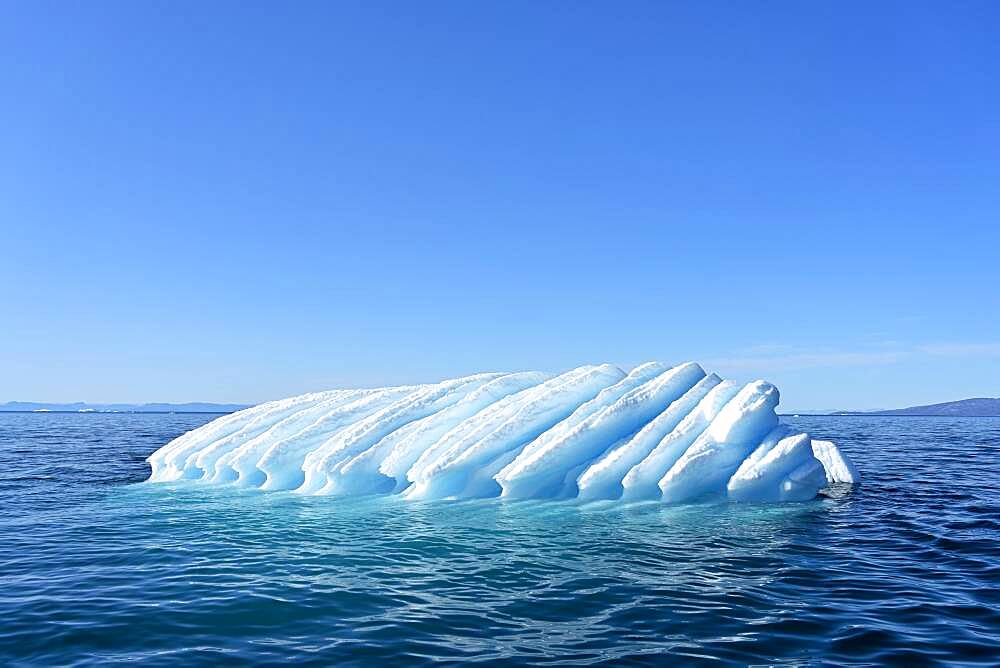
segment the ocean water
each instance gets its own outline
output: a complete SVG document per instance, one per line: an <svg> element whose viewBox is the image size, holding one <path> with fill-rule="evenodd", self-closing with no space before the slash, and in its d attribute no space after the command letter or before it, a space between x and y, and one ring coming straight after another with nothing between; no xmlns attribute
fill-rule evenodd
<svg viewBox="0 0 1000 668"><path fill-rule="evenodd" d="M785 420L838 443L857 463L865 480L860 486L831 488L824 497L808 503L780 505L705 504L684 506L481 501L414 503L390 497L345 500L216 488L193 483L169 486L141 484L149 470L143 459L162 444L216 416L173 414L0 414L0 665L214 665L294 662L307 665L417 665L437 663L672 665L1000 665L1000 419L848 417L804 417Z"/></svg>

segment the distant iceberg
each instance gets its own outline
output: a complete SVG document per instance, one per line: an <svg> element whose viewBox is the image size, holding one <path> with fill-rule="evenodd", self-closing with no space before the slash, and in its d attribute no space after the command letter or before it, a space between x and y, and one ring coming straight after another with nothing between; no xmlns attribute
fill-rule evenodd
<svg viewBox="0 0 1000 668"><path fill-rule="evenodd" d="M713 498L755 503L812 500L828 483L857 483L858 471L838 446L779 423L775 410L780 397L776 387L760 379L740 387L690 362L674 366L650 361L627 372L611 364L582 366L557 376L540 372L484 373L432 384L320 392L262 404L221 417L177 438L150 455L151 482L190 480L318 495L400 494L409 499L453 499L499 497L513 499L652 500L676 503Z"/></svg>

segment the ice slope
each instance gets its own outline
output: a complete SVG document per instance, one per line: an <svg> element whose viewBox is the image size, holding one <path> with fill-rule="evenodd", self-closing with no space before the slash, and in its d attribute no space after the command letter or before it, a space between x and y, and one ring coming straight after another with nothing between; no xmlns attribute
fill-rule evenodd
<svg viewBox="0 0 1000 668"><path fill-rule="evenodd" d="M546 432L525 447L518 457L526 457L543 448L552 442L560 438L588 418L611 405L627 393L643 383L662 374L669 369L669 365L657 362L650 362L638 366L618 382L600 391L596 397L582 404L573 413L554 428ZM505 476L510 464L499 473L501 477Z"/></svg>
<svg viewBox="0 0 1000 668"><path fill-rule="evenodd" d="M804 433L798 433L782 424L772 430L758 447L745 459L727 484L728 497L735 500L768 501L800 501L812 498L817 488L825 486L826 478L823 465L814 457L809 436Z"/></svg>
<svg viewBox="0 0 1000 668"><path fill-rule="evenodd" d="M420 468L407 474L414 484L406 493L410 499L427 499L463 496L495 496L499 488L492 477L509 461L504 455L515 455L526 444L569 416L577 406L594 397L603 389L621 380L625 375L617 366L606 365L583 367L557 377L541 385L501 417L505 418L493 428L476 428L471 435L464 436L432 458L416 463Z"/></svg>
<svg viewBox="0 0 1000 668"><path fill-rule="evenodd" d="M855 466L839 449L835 444L829 441L817 440L812 440L811 445L814 457L818 459L824 468L827 481L831 483L847 483L852 484L860 481L860 476Z"/></svg>
<svg viewBox="0 0 1000 668"><path fill-rule="evenodd" d="M205 434L186 439L182 436L157 453L163 453L158 460L159 467L150 462L154 469L159 468L159 479L164 480L175 480L181 478L201 478L204 472L196 466L196 458L204 451L223 450L240 445L266 431L273 425L294 413L337 395L337 391L325 393L313 393L262 405L259 410L252 408L233 415L238 417L219 429L219 435L225 434L220 438L211 430L205 430Z"/></svg>
<svg viewBox="0 0 1000 668"><path fill-rule="evenodd" d="M332 494L367 494L393 491L397 485L395 477L382 471L399 471L401 479L428 445L434 442L451 428L491 404L510 394L538 384L548 379L549 375L536 372L525 372L504 375L489 382L467 395L450 407L411 423L387 435L373 446L338 464L328 475L327 491Z"/></svg>
<svg viewBox="0 0 1000 668"><path fill-rule="evenodd" d="M556 388L576 380L598 367L592 366L583 366L551 378L537 385L508 396L456 425L435 442L428 445L404 473L405 479L414 483L443 455L449 452L461 452L502 427L518 414L522 409L552 395Z"/></svg>
<svg viewBox="0 0 1000 668"><path fill-rule="evenodd" d="M470 392L501 374L483 374L477 376L442 382L411 394L333 436L306 457L304 463L305 479L301 491L308 492L319 490L329 494L332 490L329 475L334 467L369 449L389 434L414 421L435 413L454 404Z"/></svg>
<svg viewBox="0 0 1000 668"><path fill-rule="evenodd" d="M260 484L264 475L256 467L256 463L273 443L296 433L323 415L338 407L350 402L360 394L355 391L347 391L298 411L275 423L265 431L252 439L241 444L228 443L224 440L202 449L195 459L197 467L204 471L204 478L209 481L219 483L235 480L244 485Z"/></svg>
<svg viewBox="0 0 1000 668"><path fill-rule="evenodd" d="M687 450L716 417L721 409L739 391L739 385L730 381L723 381L711 389L694 408L676 427L666 434L650 453L631 468L621 481L623 489L622 499L629 500L658 499L662 495L658 485L662 477Z"/></svg>
<svg viewBox="0 0 1000 668"><path fill-rule="evenodd" d="M683 502L725 491L727 482L752 451L778 422L775 411L779 398L778 389L764 381L755 381L746 385L723 408L707 428L673 465L659 482L662 498L669 502Z"/></svg>
<svg viewBox="0 0 1000 668"><path fill-rule="evenodd" d="M319 392L262 404L218 419L173 440L149 456L151 483L183 480L321 495L400 494L409 499L471 498L476 497L653 500L676 503L707 499L753 502L804 501L815 497L828 483L857 483L859 472L837 446L779 424L775 410L779 397L777 389L762 380L740 386L708 373L692 362L672 366L651 361L626 372L613 365L586 365L555 376L541 372L485 373L425 385Z"/></svg>
<svg viewBox="0 0 1000 668"><path fill-rule="evenodd" d="M473 417L477 420L488 420L492 414L517 401L522 392L548 381L552 375L538 372L521 372L502 377L473 392L452 407L425 419L409 433L384 447L386 451L384 458L376 461L379 473L394 482L394 490L399 491L410 483L406 474L428 450L440 443L449 443L449 436L461 424L460 434L466 428L466 421ZM376 454L363 453L358 457L377 457Z"/></svg>
<svg viewBox="0 0 1000 668"><path fill-rule="evenodd" d="M303 467L305 459L331 436L381 410L399 398L414 391L414 387L398 387L378 390L358 397L353 401L332 410L291 436L274 442L261 457L255 466L267 476L261 487L268 490L295 489L303 484L305 475Z"/></svg>
<svg viewBox="0 0 1000 668"><path fill-rule="evenodd" d="M567 429L561 424L546 432L546 436L555 433L543 446L534 448L530 445L509 465L502 470L496 479L503 489L502 496L510 498L550 497L576 493L576 486L569 490L565 489L570 472L587 464L604 453L611 445L641 429L706 376L701 367L694 363L687 363L664 372L630 391L609 406Z"/></svg>
<svg viewBox="0 0 1000 668"><path fill-rule="evenodd" d="M581 473L577 481L578 498L591 500L620 498L624 490L622 482L626 474L636 465L647 458L666 435L674 431L678 424L695 409L698 403L722 380L714 373L704 377L630 438L598 459Z"/></svg>

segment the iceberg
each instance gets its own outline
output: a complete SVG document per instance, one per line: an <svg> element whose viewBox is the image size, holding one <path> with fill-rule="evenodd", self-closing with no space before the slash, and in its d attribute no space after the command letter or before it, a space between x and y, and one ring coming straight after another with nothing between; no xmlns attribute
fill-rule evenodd
<svg viewBox="0 0 1000 668"><path fill-rule="evenodd" d="M853 463L843 453L835 444L829 441L817 440L811 440L811 447L814 457L822 464L827 481L831 483L843 483L852 484L860 481L860 475Z"/></svg>
<svg viewBox="0 0 1000 668"><path fill-rule="evenodd" d="M653 419L646 424L634 435L596 460L577 480L578 498L593 500L604 499L611 500L620 498L624 492L623 481L632 468L647 458L667 434L672 433L676 428L696 407L699 403L722 380L714 373L704 377Z"/></svg>
<svg viewBox="0 0 1000 668"><path fill-rule="evenodd" d="M786 426L778 425L743 462L727 484L728 497L735 500L790 501L807 500L815 496L815 489L826 484L827 478L823 464L813 455L811 439L804 433L798 433Z"/></svg>
<svg viewBox="0 0 1000 668"><path fill-rule="evenodd" d="M687 501L724 490L728 481L755 447L778 422L775 411L778 401L778 390L766 381L754 381L741 389L719 412L706 429L670 468L658 484L663 500L676 502Z"/></svg>
<svg viewBox="0 0 1000 668"><path fill-rule="evenodd" d="M779 423L776 411L780 392L762 379L742 385L724 380L693 362L672 365L651 361L627 371L611 364L586 365L558 374L528 371L483 373L421 385L318 392L266 403L218 418L167 443L148 457L151 483L189 481L325 496L396 494L412 500L483 498L685 502L716 499L737 502L794 502L811 500L832 483L857 484L860 473L837 445Z"/></svg>
<svg viewBox="0 0 1000 668"><path fill-rule="evenodd" d="M722 408L732 399L739 390L739 386L731 381L722 381L714 386L682 420L679 424L664 436L649 454L631 468L621 481L623 489L622 499L630 500L655 499L660 498L661 494L658 483L663 476L687 450L714 419Z"/></svg>
<svg viewBox="0 0 1000 668"><path fill-rule="evenodd" d="M526 396L502 413L496 428L474 428L471 434L462 433L460 424L457 440L448 447L430 457L421 457L407 475L414 484L405 494L412 499L496 496L498 484L492 477L528 444L565 419L581 404L593 398L603 389L621 380L626 374L616 366L606 364L579 368L556 377L534 389L519 393Z"/></svg>
<svg viewBox="0 0 1000 668"><path fill-rule="evenodd" d="M571 472L581 473L583 467L602 455L614 444L639 430L704 377L705 373L698 364L688 363L663 372L621 396L617 401L575 425L567 426L565 421L547 432L546 437L554 434L542 447L528 447L495 477L503 489L501 496L513 498L552 497L578 493L573 475L572 489L567 489Z"/></svg>

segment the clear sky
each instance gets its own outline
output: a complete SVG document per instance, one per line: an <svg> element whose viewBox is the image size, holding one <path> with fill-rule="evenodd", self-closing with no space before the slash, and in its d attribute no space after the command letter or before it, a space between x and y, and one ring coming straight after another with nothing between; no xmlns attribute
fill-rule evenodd
<svg viewBox="0 0 1000 668"><path fill-rule="evenodd" d="M731 378L764 377L780 385L785 409L888 407L1000 394L1000 3L992 2L155 2L0 2L0 401L256 401L330 387L426 381L481 370L562 369L588 362L696 359Z"/></svg>

